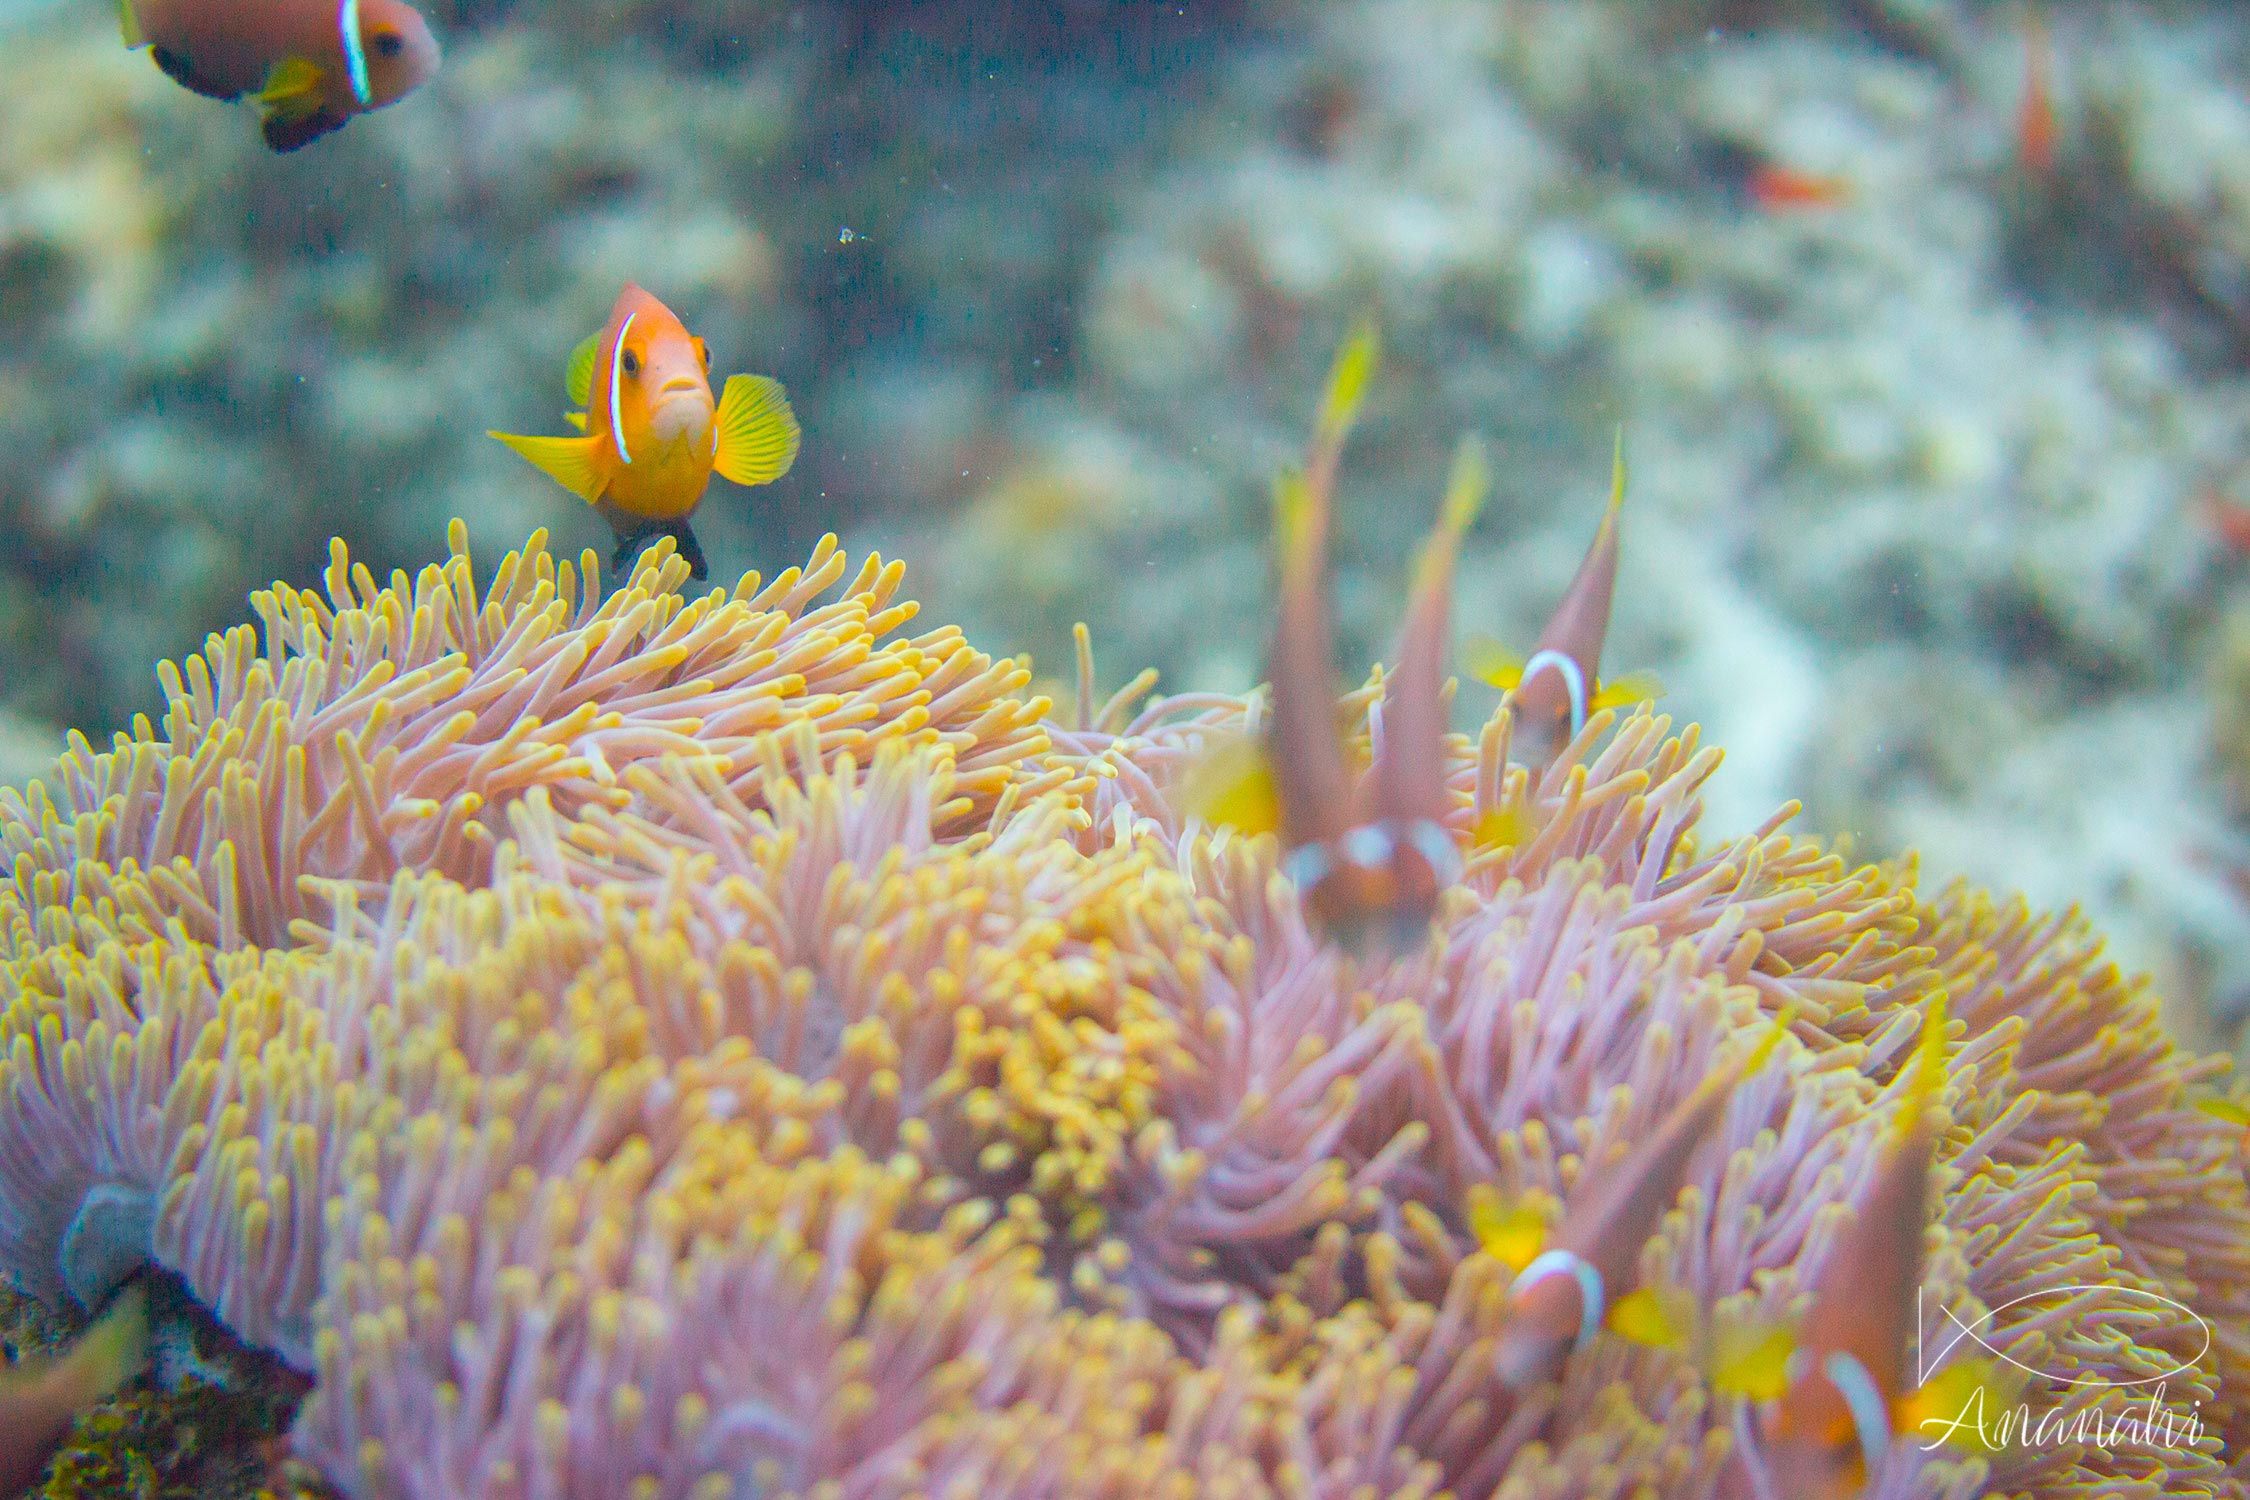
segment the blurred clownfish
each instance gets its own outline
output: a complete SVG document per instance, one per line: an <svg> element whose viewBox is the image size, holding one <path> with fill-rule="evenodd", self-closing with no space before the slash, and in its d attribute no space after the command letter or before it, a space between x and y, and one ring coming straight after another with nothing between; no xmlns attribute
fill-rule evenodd
<svg viewBox="0 0 2250 1500"><path fill-rule="evenodd" d="M1615 1326L1609 1299L1632 1281L1644 1247L1679 1194L1695 1152L1716 1127L1739 1084L1762 1068L1774 1053L1794 1016L1785 1010L1758 1044L1707 1076L1659 1122L1655 1130L1613 1166L1586 1170L1553 1231L1525 1204L1504 1209L1490 1189L1470 1191L1468 1224L1480 1247L1514 1272L1494 1352L1503 1383L1521 1389L1551 1375L1566 1355L1582 1350L1608 1321ZM1630 1316L1640 1306L1629 1293L1616 1308Z"/></svg>
<svg viewBox="0 0 2250 1500"><path fill-rule="evenodd" d="M1719 1395L1759 1400L1777 1399L1786 1389L1786 1363L1793 1346L1793 1330L1787 1321L1736 1310L1726 1301L1707 1316L1690 1293L1678 1285L1642 1285L1619 1300L1611 1309L1606 1326L1621 1337L1649 1346L1670 1349L1690 1359Z"/></svg>
<svg viewBox="0 0 2250 1500"><path fill-rule="evenodd" d="M1319 412L1305 469L1284 474L1276 484L1275 510L1280 583L1271 667L1272 711L1265 742L1221 745L1197 767L1186 790L1186 804L1205 821L1251 833L1278 832L1287 850L1284 865L1314 926L1353 951L1371 956L1399 952L1423 940L1442 891L1460 878L1463 857L1443 821L1451 807L1446 781L1447 682L1444 664L1452 572L1461 539L1481 506L1487 481L1480 447L1465 441L1456 457L1439 524L1419 560L1402 633L1399 666L1384 679L1380 731L1370 776L1356 781L1337 729L1326 577L1331 504L1342 447L1377 361L1373 331L1362 328L1339 351Z"/></svg>
<svg viewBox="0 0 2250 1500"><path fill-rule="evenodd" d="M1864 1494L1902 1434L1917 1444L1972 1441L1982 1428L1964 1423L1965 1413L1994 1414L2016 1403L2023 1381L1984 1355L1954 1360L1917 1387L1909 1387L1906 1352L1914 1330L1924 1234L1929 1217L1928 1183L1938 1130L1934 1112L1942 1071L1947 1009L1942 993L1930 1003L1912 1061L1902 1122L1886 1144L1872 1186L1820 1270L1793 1346L1767 1350L1782 1379L1782 1393L1765 1414L1763 1453L1744 1453L1760 1491L1792 1500L1840 1500Z"/></svg>
<svg viewBox="0 0 2250 1500"><path fill-rule="evenodd" d="M145 1292L136 1285L123 1291L113 1308L63 1352L51 1358L31 1356L0 1367L0 1495L14 1495L33 1484L79 1412L105 1399L141 1370L147 1357L148 1323Z"/></svg>
<svg viewBox="0 0 2250 1500"><path fill-rule="evenodd" d="M439 68L440 49L422 16L400 0L120 0L122 37L129 48L149 45L157 65L181 86L226 102L251 94L263 110L262 135L275 152L290 152L344 125L351 116L391 104L428 80Z"/></svg>
<svg viewBox="0 0 2250 1500"><path fill-rule="evenodd" d="M1614 447L1612 486L1608 507L1586 556L1527 659L1509 652L1490 636L1472 633L1463 643L1464 668L1473 676L1504 691L1515 721L1517 743L1530 761L1545 761L1582 730L1592 713L1663 696L1663 686L1652 673L1635 673L1605 684L1596 678L1611 610L1619 558L1618 519L1627 484L1621 430Z"/></svg>
<svg viewBox="0 0 2250 1500"><path fill-rule="evenodd" d="M565 415L582 437L548 437L489 432L598 510L619 538L612 565L622 571L643 544L665 534L674 538L696 581L707 577L707 564L688 523L715 473L743 486L767 484L789 471L802 436L780 383L766 376L733 375L714 404L706 343L688 332L668 307L635 284L627 283L603 328L577 346L566 368L569 397L585 409Z"/></svg>
<svg viewBox="0 0 2250 1500"><path fill-rule="evenodd" d="M2250 554L2250 506L2231 499L2216 486L2205 485L2200 496L2203 513L2212 530L2231 551L2237 554Z"/></svg>
<svg viewBox="0 0 2250 1500"><path fill-rule="evenodd" d="M2054 56L2052 43L2040 13L2035 9L2027 11L2023 26L2024 82L2016 117L2017 153L2022 166L2037 179L2050 182L2055 175L2060 134L2053 87Z"/></svg>
<svg viewBox="0 0 2250 1500"><path fill-rule="evenodd" d="M1811 173L1773 162L1766 162L1753 167L1745 181L1745 190L1753 203L1768 211L1835 207L1849 200L1851 193L1850 180L1839 175Z"/></svg>
<svg viewBox="0 0 2250 1500"><path fill-rule="evenodd" d="M1851 180L1841 175L1814 173L1786 165L1761 148L1733 139L1720 139L1698 153L1713 181L1739 200L1768 213L1833 208L1848 202L1854 194Z"/></svg>

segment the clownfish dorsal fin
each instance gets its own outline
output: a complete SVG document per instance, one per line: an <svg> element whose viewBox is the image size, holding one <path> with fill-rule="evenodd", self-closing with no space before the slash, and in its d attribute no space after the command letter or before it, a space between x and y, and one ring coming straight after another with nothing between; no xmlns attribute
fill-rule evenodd
<svg viewBox="0 0 2250 1500"><path fill-rule="evenodd" d="M598 358L602 330L596 330L574 347L566 363L566 390L572 403L582 410L589 405L593 374Z"/></svg>
<svg viewBox="0 0 2250 1500"><path fill-rule="evenodd" d="M590 504L599 500L609 481L597 462L598 439L590 436L570 437L529 436L490 431L487 435L505 443L526 460Z"/></svg>
<svg viewBox="0 0 2250 1500"><path fill-rule="evenodd" d="M1600 655L1610 615L1618 562L1618 522L1627 487L1627 467L1620 424L1613 439L1613 461L1610 494L1597 533L1568 589L1537 643L1537 648L1562 652L1577 662L1589 685L1598 673Z"/></svg>
<svg viewBox="0 0 2250 1500"><path fill-rule="evenodd" d="M1383 732L1376 766L1382 811L1386 816L1442 821L1450 805L1445 785L1447 717L1445 664L1453 577L1463 537L1481 508L1490 481L1481 443L1473 437L1464 438L1457 448L1439 521L1417 561L1400 642L1398 670L1384 679Z"/></svg>
<svg viewBox="0 0 2250 1500"><path fill-rule="evenodd" d="M1578 735L1593 710L1598 688L1599 660L1609 621L1618 563L1618 520L1625 494L1627 473L1620 425L1614 438L1612 478L1609 500L1594 539L1564 595L1538 637L1531 654L1518 665L1474 644L1465 654L1473 675L1510 690L1517 713L1532 723L1562 721L1569 736Z"/></svg>
<svg viewBox="0 0 2250 1500"><path fill-rule="evenodd" d="M734 375L726 381L715 419L716 443L713 466L725 479L746 486L770 483L788 472L800 448L801 432L780 382L766 376Z"/></svg>

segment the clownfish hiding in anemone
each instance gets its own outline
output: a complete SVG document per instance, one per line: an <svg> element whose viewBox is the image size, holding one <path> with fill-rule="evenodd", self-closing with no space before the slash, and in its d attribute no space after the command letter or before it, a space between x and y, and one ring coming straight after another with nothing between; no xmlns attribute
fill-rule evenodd
<svg viewBox="0 0 2250 1500"><path fill-rule="evenodd" d="M1490 1187L1470 1192L1469 1227L1481 1247L1515 1273L1505 1295L1503 1320L1494 1340L1494 1362L1503 1383L1519 1390L1553 1375L1566 1357L1587 1347L1603 1327L1619 1293L1634 1284L1643 1249L1677 1199L1695 1154L1717 1129L1737 1087L1767 1065L1795 1017L1785 1010L1755 1045L1709 1074L1641 1139L1613 1163L1588 1166L1551 1232L1536 1213L1504 1207ZM1630 1294L1614 1305L1634 1307Z"/></svg>
<svg viewBox="0 0 2250 1500"><path fill-rule="evenodd" d="M661 536L673 536L696 581L707 577L707 564L688 523L715 473L745 487L769 483L789 471L800 446L801 431L779 382L765 376L731 375L715 403L709 379L710 352L660 300L628 282L603 328L577 346L567 365L566 384L571 399L585 409L565 415L583 436L553 437L489 433L596 508L619 537L612 565L622 570L642 545Z"/></svg>
<svg viewBox="0 0 2250 1500"><path fill-rule="evenodd" d="M1326 572L1331 505L1342 448L1376 363L1375 335L1365 328L1345 343L1332 370L1305 467L1281 476L1274 495L1280 599L1271 659L1272 709L1264 737L1217 745L1192 774L1185 800L1205 821L1251 834L1276 833L1286 848L1282 869L1296 883L1306 915L1320 932L1356 953L1375 958L1408 950L1425 939L1442 891L1460 879L1463 857L1445 822L1453 801L1445 780L1448 690L1445 656L1452 575L1461 540L1481 506L1488 480L1480 446L1466 441L1457 454L1438 526L1421 555L1408 604L1397 669L1385 675L1369 776L1355 777L1348 748L1337 733Z"/></svg>
<svg viewBox="0 0 2250 1500"><path fill-rule="evenodd" d="M1969 1414L1996 1415L2018 1405L2030 1370L1994 1353L1955 1358L1919 1379L1908 1358L1920 1314L1924 1248L1936 1147L1949 1123L1940 1100L1949 1015L1943 991L1925 1006L1917 1045L1904 1071L1905 1107L1882 1143L1872 1183L1835 1239L1811 1286L1811 1299L1792 1341L1774 1347L1772 1361L1782 1392L1763 1412L1761 1444L1740 1450L1750 1500L1857 1500L1873 1490L1896 1451L1927 1451L1939 1441L1982 1452L1988 1429Z"/></svg>
<svg viewBox="0 0 2250 1500"><path fill-rule="evenodd" d="M262 139L275 152L291 152L344 125L351 116L389 105L427 81L439 68L440 48L422 16L400 0L120 0L121 32L129 49L148 45L159 68L186 89L226 102L251 95L263 110Z"/></svg>
<svg viewBox="0 0 2250 1500"><path fill-rule="evenodd" d="M1612 609L1619 555L1618 523L1627 484L1622 430L1615 440L1610 500L1588 552L1528 658L1515 656L1489 635L1471 634L1463 643L1464 668L1469 674L1504 691L1517 728L1516 743L1533 762L1545 762L1583 731L1593 713L1662 697L1664 689L1655 675L1643 672L1604 682L1596 676Z"/></svg>

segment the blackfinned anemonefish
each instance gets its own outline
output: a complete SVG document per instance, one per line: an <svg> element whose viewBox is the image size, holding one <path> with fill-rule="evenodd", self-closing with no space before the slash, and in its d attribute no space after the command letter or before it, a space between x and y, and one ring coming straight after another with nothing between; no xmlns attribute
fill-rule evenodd
<svg viewBox="0 0 2250 1500"><path fill-rule="evenodd" d="M193 92L228 102L251 94L263 110L262 136L275 152L290 152L344 125L351 116L391 104L429 79L440 65L440 48L421 15L401 0L120 0L121 30L128 48L148 45L160 69Z"/></svg>
<svg viewBox="0 0 2250 1500"><path fill-rule="evenodd" d="M1457 454L1438 526L1422 553L1409 601L1397 670L1385 677L1372 774L1355 784L1347 750L1337 731L1327 579L1327 542L1338 462L1377 359L1373 331L1364 328L1347 340L1331 372L1304 469L1277 480L1275 502L1279 580L1278 617L1271 658L1272 710L1264 743L1221 745L1197 768L1185 800L1206 821L1252 834L1277 832L1287 852L1283 862L1314 928L1358 954L1379 958L1422 942L1443 890L1459 879L1464 860L1447 827L1445 646L1452 572L1461 539L1482 503L1487 478L1479 446L1468 441Z"/></svg>
<svg viewBox="0 0 2250 1500"><path fill-rule="evenodd" d="M79 1412L100 1402L140 1371L146 1359L148 1328L146 1293L138 1286L126 1288L112 1308L65 1351L52 1358L29 1357L0 1367L0 1496L17 1494L35 1481Z"/></svg>
<svg viewBox="0 0 2250 1500"><path fill-rule="evenodd" d="M788 472L799 449L802 434L780 383L767 376L729 376L716 403L709 383L710 352L660 300L628 282L603 328L580 344L567 363L566 384L570 397L585 409L564 417L584 435L573 438L489 433L600 511L619 539L612 565L621 571L643 544L666 534L674 538L696 581L707 577L707 564L688 523L715 473L743 486L766 484Z"/></svg>
<svg viewBox="0 0 2250 1500"><path fill-rule="evenodd" d="M1928 1005L1908 1076L1903 1117L1883 1146L1873 1185L1819 1271L1793 1346L1776 1352L1787 1383L1765 1414L1762 1450L1743 1453L1752 1493L1767 1500L1845 1500L1862 1494L1902 1440L1923 1449L1940 1440L1970 1447L1985 1429L1976 1417L1995 1422L2020 1396L2024 1379L1987 1354L1952 1360L1917 1386L1907 1367L1921 1284L1924 1229L1929 1219L1928 1185L1939 1128L1937 1105L1948 1010L1942 993Z"/></svg>
<svg viewBox="0 0 2250 1500"><path fill-rule="evenodd" d="M1761 1041L1707 1076L1659 1122L1653 1132L1610 1167L1587 1168L1551 1234L1538 1217L1502 1205L1493 1191L1471 1192L1468 1225L1480 1246L1514 1272L1493 1353L1503 1383L1521 1389L1553 1374L1566 1355L1584 1348L1604 1326L1611 1299L1632 1283L1642 1250L1679 1194L1695 1152L1716 1127L1738 1086L1772 1058L1794 1016L1784 1011Z"/></svg>
<svg viewBox="0 0 2250 1500"><path fill-rule="evenodd" d="M1614 443L1611 497L1592 544L1528 658L1510 653L1489 635L1472 634L1463 640L1463 666L1469 674L1504 691L1514 719L1514 742L1529 763L1543 763L1583 730L1592 713L1663 696L1662 685L1652 673L1636 673L1605 683L1596 677L1612 607L1619 556L1618 524L1627 483L1621 428Z"/></svg>

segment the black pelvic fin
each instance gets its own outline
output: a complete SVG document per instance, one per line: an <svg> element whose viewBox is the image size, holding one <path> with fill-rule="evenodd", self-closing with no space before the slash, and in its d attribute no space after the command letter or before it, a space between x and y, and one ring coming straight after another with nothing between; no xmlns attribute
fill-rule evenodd
<svg viewBox="0 0 2250 1500"><path fill-rule="evenodd" d="M708 578L707 561L687 521L676 521L650 523L630 532L621 533L610 565L620 576L629 574L643 548L661 537L669 536L674 539L680 556L689 564L692 581L701 582Z"/></svg>
<svg viewBox="0 0 2250 1500"><path fill-rule="evenodd" d="M261 129L265 144L276 153L292 152L323 136L341 128L347 119L323 108L306 115L294 116L270 115L264 119Z"/></svg>
<svg viewBox="0 0 2250 1500"><path fill-rule="evenodd" d="M160 46L152 46L151 55L157 66L177 84L205 97L230 102L241 97L241 90L227 88L203 77L196 72L192 59Z"/></svg>

